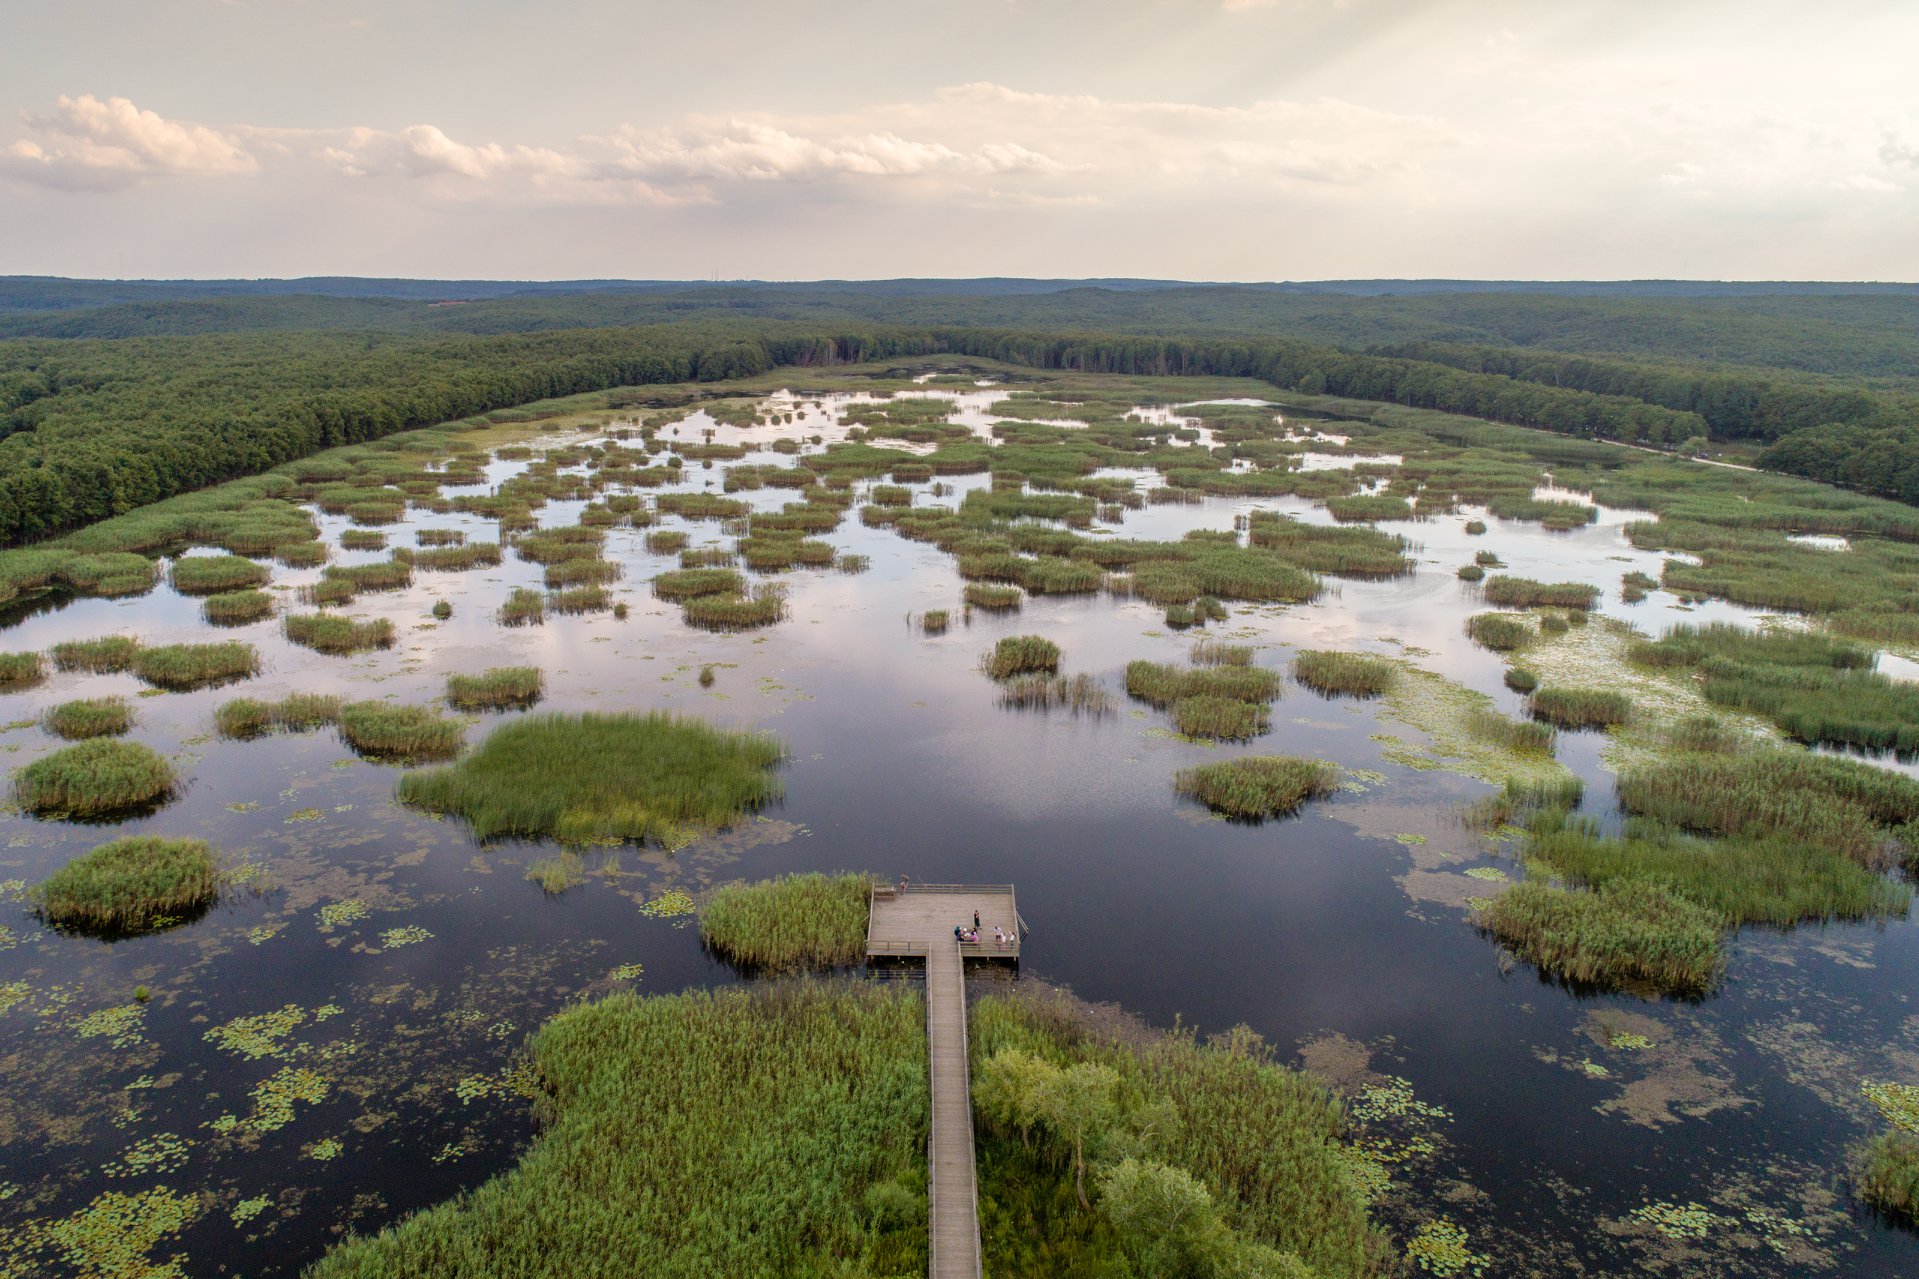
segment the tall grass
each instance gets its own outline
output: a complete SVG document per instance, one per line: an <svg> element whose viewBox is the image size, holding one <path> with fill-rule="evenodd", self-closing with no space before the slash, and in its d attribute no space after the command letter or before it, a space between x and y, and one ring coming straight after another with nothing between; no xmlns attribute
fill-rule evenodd
<svg viewBox="0 0 1919 1279"><path fill-rule="evenodd" d="M46 662L39 652L0 653L0 690L15 691L33 686L44 680L46 675Z"/></svg>
<svg viewBox="0 0 1919 1279"><path fill-rule="evenodd" d="M42 723L47 732L68 740L76 740L124 734L132 727L133 717L130 705L123 697L112 697L68 701L51 708L43 718Z"/></svg>
<svg viewBox="0 0 1919 1279"><path fill-rule="evenodd" d="M248 698L232 699L215 709L215 728L220 737L235 740L244 740L272 731L302 732L337 722L343 699L333 695L294 693L277 703Z"/></svg>
<svg viewBox="0 0 1919 1279"><path fill-rule="evenodd" d="M538 701L544 691L543 674L537 666L491 667L480 675L451 674L447 681L447 696L449 703L457 709L470 710L516 708L529 706Z"/></svg>
<svg viewBox="0 0 1919 1279"><path fill-rule="evenodd" d="M1248 521L1248 540L1252 546L1270 550L1304 569L1344 576L1378 578L1399 576L1413 571L1414 565L1408 553L1412 546L1405 538L1370 528L1314 526L1276 513L1255 511Z"/></svg>
<svg viewBox="0 0 1919 1279"><path fill-rule="evenodd" d="M1894 1219L1908 1223L1919 1221L1919 1135L1898 1128L1876 1135L1856 1152L1853 1161L1853 1181L1860 1197Z"/></svg>
<svg viewBox="0 0 1919 1279"><path fill-rule="evenodd" d="M1295 813L1306 801L1333 793L1340 783L1339 767L1323 760L1283 756L1246 756L1235 759L1182 770L1175 775L1175 792L1197 800L1214 810L1239 819L1256 820Z"/></svg>
<svg viewBox="0 0 1919 1279"><path fill-rule="evenodd" d="M1395 667L1388 659L1366 654L1325 650L1303 650L1295 656L1293 674L1298 682L1328 696L1341 695L1372 697L1384 693L1393 679Z"/></svg>
<svg viewBox="0 0 1919 1279"><path fill-rule="evenodd" d="M396 558L369 564L329 566L322 571L323 583L330 584L336 592L343 586L351 593L397 590L409 587L412 582L412 563Z"/></svg>
<svg viewBox="0 0 1919 1279"><path fill-rule="evenodd" d="M1256 702L1271 702L1280 695L1282 678L1275 672L1255 666L1230 664L1207 668L1187 668L1139 660L1129 663L1126 672L1126 688L1129 695L1162 709L1181 699L1199 696Z"/></svg>
<svg viewBox="0 0 1919 1279"><path fill-rule="evenodd" d="M1056 673L1062 652L1057 644L1040 636L1025 635L1001 638L981 659L981 669L996 681L1017 675L1034 672Z"/></svg>
<svg viewBox="0 0 1919 1279"><path fill-rule="evenodd" d="M394 641L394 627L391 621L383 618L361 621L327 613L289 615L283 619L283 630L289 641L325 654L343 655L391 646Z"/></svg>
<svg viewBox="0 0 1919 1279"><path fill-rule="evenodd" d="M539 591L516 586L498 611L498 619L503 625L513 626L544 623L545 618L545 598Z"/></svg>
<svg viewBox="0 0 1919 1279"><path fill-rule="evenodd" d="M726 631L748 629L777 623L786 616L786 588L780 583L763 583L744 594L719 593L699 595L685 600L682 605L683 619L690 624L709 630Z"/></svg>
<svg viewBox="0 0 1919 1279"><path fill-rule="evenodd" d="M653 591L657 597L666 600L680 601L704 595L723 594L737 595L744 593L746 586L744 577L736 570L721 568L704 568L671 571L657 575L652 581Z"/></svg>
<svg viewBox="0 0 1919 1279"><path fill-rule="evenodd" d="M1530 642L1536 633L1524 618L1508 614L1492 613L1478 613L1468 618L1467 631L1470 638L1484 647L1499 652L1515 651Z"/></svg>
<svg viewBox="0 0 1919 1279"><path fill-rule="evenodd" d="M178 781L171 763L143 744L110 738L94 738L57 751L26 765L14 775L14 793L21 808L41 816L68 816L85 819L130 811L158 803L172 794Z"/></svg>
<svg viewBox="0 0 1919 1279"><path fill-rule="evenodd" d="M376 551L384 549L386 545L386 535L380 531L355 528L350 528L342 531L340 538L340 544L343 549L354 551Z"/></svg>
<svg viewBox="0 0 1919 1279"><path fill-rule="evenodd" d="M495 566L503 562L499 544L491 542L478 542L428 548L412 552L406 562L416 569L427 571L461 571L479 567ZM399 552L394 557L399 561Z"/></svg>
<svg viewBox="0 0 1919 1279"><path fill-rule="evenodd" d="M511 1171L368 1238L350 1238L311 1267L307 1279L412 1279L456 1275L569 1279L592 1270L658 1277L880 1275L924 1274L927 1266L924 1154L929 1115L923 1002L912 989L865 984L780 983L643 998L621 994L567 1011L545 1025L532 1042L533 1069L547 1090L552 1121Z"/></svg>
<svg viewBox="0 0 1919 1279"><path fill-rule="evenodd" d="M860 963L864 958L871 875L797 873L751 884L729 884L716 891L700 914L701 941L727 961L755 971L779 973Z"/></svg>
<svg viewBox="0 0 1919 1279"><path fill-rule="evenodd" d="M216 858L209 844L198 839L131 836L100 845L58 869L37 891L40 914L57 925L121 933L138 932L188 918L210 905L219 893L220 877Z"/></svg>
<svg viewBox="0 0 1919 1279"><path fill-rule="evenodd" d="M269 580L270 572L266 567L246 558L231 555L183 557L174 561L170 573L170 582L174 589L183 594L202 595L259 587Z"/></svg>
<svg viewBox="0 0 1919 1279"><path fill-rule="evenodd" d="M1536 719L1567 729L1577 729L1623 725L1632 718L1632 702L1626 695L1611 690L1546 686L1533 691L1529 706L1531 715Z"/></svg>
<svg viewBox="0 0 1919 1279"><path fill-rule="evenodd" d="M655 530L647 533L645 540L645 549L651 554L672 554L685 550L689 541L689 534L682 530Z"/></svg>
<svg viewBox="0 0 1919 1279"><path fill-rule="evenodd" d="M1575 582L1543 583L1530 579L1507 576L1494 576L1485 583L1483 594L1487 602L1501 608L1523 609L1544 606L1591 609L1601 592L1597 587Z"/></svg>
<svg viewBox="0 0 1919 1279"><path fill-rule="evenodd" d="M337 723L340 736L355 751L370 758L410 762L446 759L458 753L464 744L465 729L460 721L444 717L435 708L376 701L360 701L340 706Z"/></svg>
<svg viewBox="0 0 1919 1279"><path fill-rule="evenodd" d="M139 650L139 641L127 636L106 636L94 640L62 642L53 646L51 653L55 667L62 671L86 671L94 673L108 673L121 671L131 667ZM4 657L0 657L0 666L4 666Z"/></svg>
<svg viewBox="0 0 1919 1279"><path fill-rule="evenodd" d="M1711 912L1657 883L1624 881L1593 890L1568 890L1529 880L1507 889L1478 910L1477 924L1542 971L1577 985L1610 988L1644 987L1686 996L1702 996L1715 985L1722 966L1720 920Z"/></svg>
<svg viewBox="0 0 1919 1279"><path fill-rule="evenodd" d="M247 624L270 616L274 609L273 597L266 592L255 590L244 590L213 595L202 600L203 615L210 624L231 626Z"/></svg>
<svg viewBox="0 0 1919 1279"><path fill-rule="evenodd" d="M258 652L253 645L235 641L207 644L183 644L139 649L134 655L133 670L140 679L154 686L174 691L185 691L221 685L252 677L259 668Z"/></svg>
<svg viewBox="0 0 1919 1279"><path fill-rule="evenodd" d="M1539 722L1515 721L1490 708L1478 707L1467 713L1465 727L1472 736L1518 753L1548 755L1554 752L1557 740L1556 730L1550 724Z"/></svg>
<svg viewBox="0 0 1919 1279"><path fill-rule="evenodd" d="M397 792L405 803L465 818L479 838L519 835L583 842L602 839L651 840L673 848L708 830L729 826L782 793L774 768L783 757L783 749L773 737L722 731L701 722L659 714L546 714L509 721L491 734L477 751L455 766L404 775Z"/></svg>
<svg viewBox="0 0 1919 1279"><path fill-rule="evenodd" d="M963 589L963 600L967 605L989 611L1014 611L1020 609L1024 596L1022 590L1016 585L977 581L966 583Z"/></svg>

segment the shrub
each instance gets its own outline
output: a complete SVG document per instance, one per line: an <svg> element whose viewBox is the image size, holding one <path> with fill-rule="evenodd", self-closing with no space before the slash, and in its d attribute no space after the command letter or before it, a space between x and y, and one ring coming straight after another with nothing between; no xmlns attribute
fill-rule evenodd
<svg viewBox="0 0 1919 1279"><path fill-rule="evenodd" d="M42 815L63 815L85 819L144 807L166 799L176 787L176 776L169 762L146 745L109 738L95 738L57 751L25 766L15 776L15 796L23 809Z"/></svg>
<svg viewBox="0 0 1919 1279"><path fill-rule="evenodd" d="M1062 653L1058 645L1040 636L1025 635L1001 638L981 659L982 669L992 678L998 680L1029 672L1055 673Z"/></svg>
<svg viewBox="0 0 1919 1279"><path fill-rule="evenodd" d="M1386 658L1356 653L1321 650L1308 650L1297 653L1294 663L1294 678L1324 695L1378 696L1388 688L1395 672L1394 664Z"/></svg>
<svg viewBox="0 0 1919 1279"><path fill-rule="evenodd" d="M1631 719L1632 707L1630 699L1623 694L1608 690L1550 687L1538 688L1531 696L1530 710L1533 717L1562 728L1577 729L1625 724Z"/></svg>
<svg viewBox="0 0 1919 1279"><path fill-rule="evenodd" d="M717 890L699 916L701 941L724 959L750 969L775 972L856 964L864 961L869 891L873 879L867 874L791 874L753 884L729 884Z"/></svg>
<svg viewBox="0 0 1919 1279"><path fill-rule="evenodd" d="M269 580L270 572L266 567L246 558L232 555L190 556L175 560L171 566L170 579L173 588L179 593L197 595L234 591L262 586Z"/></svg>
<svg viewBox="0 0 1919 1279"><path fill-rule="evenodd" d="M96 699L67 701L50 709L43 718L43 726L49 733L70 740L119 735L129 731L133 721L132 711L127 701L119 696Z"/></svg>
<svg viewBox="0 0 1919 1279"><path fill-rule="evenodd" d="M1211 809L1238 818L1254 820L1293 813L1308 800L1334 792L1340 783L1339 768L1324 760L1282 756L1249 756L1182 770L1175 777L1176 793L1196 799Z"/></svg>
<svg viewBox="0 0 1919 1279"><path fill-rule="evenodd" d="M174 691L185 691L225 684L251 677L259 668L258 652L251 644L230 641L213 644L185 644L139 649L134 657L133 668L136 675L149 684Z"/></svg>
<svg viewBox="0 0 1919 1279"><path fill-rule="evenodd" d="M464 744L464 726L458 721L444 717L434 708L363 700L339 707L338 726L342 739L358 753L372 758L419 761L447 758L457 754Z"/></svg>
<svg viewBox="0 0 1919 1279"><path fill-rule="evenodd" d="M479 676L452 674L447 679L447 695L449 703L457 709L472 710L531 706L543 694L543 674L537 666L491 667Z"/></svg>
<svg viewBox="0 0 1919 1279"><path fill-rule="evenodd" d="M1717 981L1721 966L1719 917L1658 884L1626 881L1591 890L1569 890L1529 881L1514 885L1481 908L1477 924L1541 970L1575 984L1611 988L1643 986L1691 997L1706 994Z"/></svg>
<svg viewBox="0 0 1919 1279"><path fill-rule="evenodd" d="M273 598L265 592L256 590L246 590L212 595L203 600L202 606L205 619L213 625L239 625L253 622L271 615L274 607Z"/></svg>
<svg viewBox="0 0 1919 1279"><path fill-rule="evenodd" d="M385 618L362 621L325 613L287 615L283 622L284 633L291 642L328 654L343 655L391 646L394 641L394 628L391 621Z"/></svg>
<svg viewBox="0 0 1919 1279"><path fill-rule="evenodd" d="M139 650L138 640L123 636L108 636L86 641L70 641L56 644L51 651L54 664L61 671L81 670L96 673L120 672L131 666ZM5 657L0 655L0 669L4 669Z"/></svg>
<svg viewBox="0 0 1919 1279"><path fill-rule="evenodd" d="M516 835L583 842L601 839L652 840L673 848L708 830L728 826L780 795L780 783L772 771L784 752L772 737L723 731L700 722L658 714L547 714L532 715L503 724L465 761L450 767L406 774L398 791L403 802L464 818L480 839Z"/></svg>
<svg viewBox="0 0 1919 1279"><path fill-rule="evenodd" d="M211 846L197 839L132 836L103 844L64 865L43 884L38 892L40 912L52 922L69 926L129 933L162 926L168 921L180 921L211 904L219 890L219 870Z"/></svg>

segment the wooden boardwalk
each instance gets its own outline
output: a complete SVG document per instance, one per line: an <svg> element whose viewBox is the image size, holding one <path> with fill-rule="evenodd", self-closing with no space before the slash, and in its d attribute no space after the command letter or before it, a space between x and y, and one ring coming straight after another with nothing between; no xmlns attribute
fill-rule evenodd
<svg viewBox="0 0 1919 1279"><path fill-rule="evenodd" d="M929 1270L931 1279L980 1279L981 1263L974 1139L970 1102L967 1020L964 985L965 958L973 957L1017 961L1021 929L1012 886L914 885L903 893L891 888L875 888L869 902L868 956L924 957L926 964L926 998L932 1114L928 1146L929 1194ZM969 926L976 911L986 942L962 943L953 936L954 926ZM996 924L1013 938L1002 947L992 939Z"/></svg>

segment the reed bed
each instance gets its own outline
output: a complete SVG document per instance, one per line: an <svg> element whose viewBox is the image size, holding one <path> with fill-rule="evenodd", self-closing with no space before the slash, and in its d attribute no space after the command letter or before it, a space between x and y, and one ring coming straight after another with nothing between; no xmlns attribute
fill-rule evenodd
<svg viewBox="0 0 1919 1279"><path fill-rule="evenodd" d="M1599 588L1578 582L1543 583L1530 579L1507 576L1494 576L1486 582L1482 592L1487 602L1501 608L1520 609L1551 607L1590 609L1600 594Z"/></svg>
<svg viewBox="0 0 1919 1279"><path fill-rule="evenodd" d="M349 605L356 597L352 582L342 579L326 578L316 583L299 588L298 597L301 603L316 607Z"/></svg>
<svg viewBox="0 0 1919 1279"><path fill-rule="evenodd" d="M511 835L554 838L573 843L601 840L650 840L674 848L705 832L729 826L778 797L782 789L774 770L784 750L771 736L727 732L698 721L660 714L545 714L532 715L503 724L470 757L451 767L406 774L398 793L407 804L464 818L480 839Z"/></svg>
<svg viewBox="0 0 1919 1279"><path fill-rule="evenodd" d="M1566 729L1581 729L1622 725L1631 721L1633 708L1630 698L1616 691L1598 689L1545 686L1533 691L1528 709L1533 718Z"/></svg>
<svg viewBox="0 0 1919 1279"><path fill-rule="evenodd" d="M920 628L926 635L937 635L944 634L950 624L950 614L949 610L927 610L920 615Z"/></svg>
<svg viewBox="0 0 1919 1279"><path fill-rule="evenodd" d="M106 597L116 597L146 593L157 581L158 565L142 555L131 552L104 552L78 555L66 560L55 572L54 577L80 593Z"/></svg>
<svg viewBox="0 0 1919 1279"><path fill-rule="evenodd" d="M1517 721L1489 708L1479 707L1469 712L1466 718L1466 730L1475 737L1517 753L1539 755L1552 755L1556 747L1558 731L1548 723L1533 721Z"/></svg>
<svg viewBox="0 0 1919 1279"><path fill-rule="evenodd" d="M1480 565L1462 565L1457 571L1456 575L1460 580L1470 582L1477 582L1484 578L1486 572Z"/></svg>
<svg viewBox="0 0 1919 1279"><path fill-rule="evenodd" d="M1627 881L1594 890L1568 890L1529 880L1507 889L1478 910L1477 925L1541 970L1574 985L1611 989L1647 988L1688 997L1704 996L1716 984L1723 964L1720 920L1710 911L1657 884Z"/></svg>
<svg viewBox="0 0 1919 1279"><path fill-rule="evenodd" d="M1298 653L1294 660L1293 675L1298 682L1327 696L1372 697L1382 695L1390 685L1397 670L1389 659L1366 654L1326 650L1306 650Z"/></svg>
<svg viewBox="0 0 1919 1279"><path fill-rule="evenodd" d="M1168 628L1176 631L1188 629L1199 620L1192 606L1187 604L1174 604L1167 607L1164 616L1164 621Z"/></svg>
<svg viewBox="0 0 1919 1279"><path fill-rule="evenodd" d="M864 960L869 891L874 879L866 874L799 873L751 884L729 884L717 890L700 914L700 940L720 957L743 968L759 973L784 973L857 964Z"/></svg>
<svg viewBox="0 0 1919 1279"><path fill-rule="evenodd" d="M1523 647L1535 638L1535 631L1524 617L1498 613L1478 613L1468 619L1467 632L1472 641L1496 652L1511 652Z"/></svg>
<svg viewBox="0 0 1919 1279"><path fill-rule="evenodd" d="M495 542L476 542L422 549L410 553L410 563L414 568L425 571L462 571L480 567L498 566L502 561L501 547Z"/></svg>
<svg viewBox="0 0 1919 1279"><path fill-rule="evenodd" d="M131 811L159 803L172 795L178 781L172 766L165 758L143 744L110 738L95 738L58 750L23 767L14 775L14 795L22 809L43 816L64 816L86 819Z"/></svg>
<svg viewBox="0 0 1919 1279"><path fill-rule="evenodd" d="M543 582L549 591L571 587L602 585L617 580L623 573L622 567L616 562L601 559L581 558L553 563L545 566L543 572Z"/></svg>
<svg viewBox="0 0 1919 1279"><path fill-rule="evenodd" d="M1195 642L1189 652L1189 661L1196 666L1251 666L1254 655L1252 646L1209 639L1202 639Z"/></svg>
<svg viewBox="0 0 1919 1279"><path fill-rule="evenodd" d="M833 563L833 568L840 573L852 575L866 572L872 566L868 555L847 552L838 554Z"/></svg>
<svg viewBox="0 0 1919 1279"><path fill-rule="evenodd" d="M413 564L397 558L363 565L333 565L322 570L322 582L343 583L353 593L385 591L404 589L412 584Z"/></svg>
<svg viewBox="0 0 1919 1279"><path fill-rule="evenodd" d="M253 560L234 555L185 556L173 562L169 575L172 588L181 594L202 595L260 587L270 579L270 570Z"/></svg>
<svg viewBox="0 0 1919 1279"><path fill-rule="evenodd" d="M246 740L273 731L302 732L337 723L343 699L334 695L294 693L276 703L249 698L232 699L216 708L214 719L216 731L221 737L233 740Z"/></svg>
<svg viewBox="0 0 1919 1279"><path fill-rule="evenodd" d="M1525 668L1511 667L1505 673L1503 679L1505 686L1513 691L1523 694L1530 694L1539 687L1539 677L1533 672Z"/></svg>
<svg viewBox="0 0 1919 1279"><path fill-rule="evenodd" d="M1411 520L1414 516L1413 506L1403 497L1380 494L1339 496L1326 499L1326 508L1333 518L1343 523L1388 520Z"/></svg>
<svg viewBox="0 0 1919 1279"><path fill-rule="evenodd" d="M386 534L376 530L350 528L342 531L340 538L340 544L343 549L353 551L377 551L385 549L387 543Z"/></svg>
<svg viewBox="0 0 1919 1279"><path fill-rule="evenodd" d="M423 528L416 531L415 540L417 546L424 548L458 546L464 545L466 536L462 530L453 529Z"/></svg>
<svg viewBox="0 0 1919 1279"><path fill-rule="evenodd" d="M106 636L91 640L62 642L53 646L51 654L55 667L63 672L82 671L93 673L115 673L131 667L139 651L139 641L127 636ZM4 671L8 655L0 655L0 686L5 684Z"/></svg>
<svg viewBox="0 0 1919 1279"><path fill-rule="evenodd" d="M1250 739L1270 731L1270 712L1265 704L1212 695L1202 694L1180 698L1171 704L1170 712L1176 731L1187 737L1232 741Z"/></svg>
<svg viewBox="0 0 1919 1279"><path fill-rule="evenodd" d="M1247 523L1249 545L1271 551L1293 564L1312 571L1350 577L1377 578L1397 577L1414 571L1410 542L1406 538L1371 528L1312 525L1277 513L1254 512Z"/></svg>
<svg viewBox="0 0 1919 1279"><path fill-rule="evenodd" d="M214 851L204 840L133 835L103 844L65 864L44 882L37 892L39 913L57 925L118 934L137 933L189 918L211 906L220 889L220 873Z"/></svg>
<svg viewBox="0 0 1919 1279"><path fill-rule="evenodd" d="M283 620L283 631L289 641L325 654L345 655L392 646L395 634L393 623L385 618L362 621L326 613L288 615Z"/></svg>
<svg viewBox="0 0 1919 1279"><path fill-rule="evenodd" d="M575 526L540 530L526 533L514 541L513 546L516 554L525 561L546 565L570 559L599 557L604 543L604 532L598 529Z"/></svg>
<svg viewBox="0 0 1919 1279"><path fill-rule="evenodd" d="M1909 1224L1919 1222L1919 1134L1896 1128L1872 1138L1856 1151L1853 1158L1852 1176L1854 1187L1861 1198L1895 1220Z"/></svg>
<svg viewBox="0 0 1919 1279"><path fill-rule="evenodd" d="M1007 708L1039 710L1064 709L1076 715L1104 716L1112 711L1112 699L1106 689L1095 679L1085 674L1066 676L1042 674L1015 675L1001 682L998 693L998 704Z"/></svg>
<svg viewBox="0 0 1919 1279"><path fill-rule="evenodd" d="M271 616L274 610L273 596L255 589L211 595L202 601L203 616L209 624L231 626L248 624Z"/></svg>
<svg viewBox="0 0 1919 1279"><path fill-rule="evenodd" d="M621 1274L664 1276L904 1275L926 1273L925 1142L929 1119L924 1003L911 989L869 984L771 983L650 998L621 994L568 1010L544 1025L532 1042L532 1069L550 1091L552 1118L514 1168L437 1207L413 1215L372 1236L348 1239L313 1265L308 1279L418 1279L438 1275L513 1275L528 1279L566 1279L613 1257Z"/></svg>
<svg viewBox="0 0 1919 1279"><path fill-rule="evenodd" d="M664 514L676 515L689 520L719 520L744 518L752 514L751 504L743 500L702 493L662 493L657 501L658 509Z"/></svg>
<svg viewBox="0 0 1919 1279"><path fill-rule="evenodd" d="M550 593L547 600L547 608L551 611L562 614L576 614L608 610L611 604L611 596L604 587L597 585L587 585L568 588Z"/></svg>
<svg viewBox="0 0 1919 1279"><path fill-rule="evenodd" d="M1285 756L1248 756L1178 771L1173 785L1177 794L1198 800L1212 810L1243 820L1255 821L1294 813L1306 802L1336 792L1341 776L1337 766L1324 760Z"/></svg>
<svg viewBox="0 0 1919 1279"><path fill-rule="evenodd" d="M690 539L687 532L680 530L654 530L648 532L645 538L645 550L653 554L673 554L683 551L687 546Z"/></svg>
<svg viewBox="0 0 1919 1279"><path fill-rule="evenodd" d="M464 747L465 727L460 721L443 716L436 708L377 701L359 701L339 707L337 725L340 736L355 752L370 758L411 762L420 762L451 758Z"/></svg>
<svg viewBox="0 0 1919 1279"><path fill-rule="evenodd" d="M1682 752L1720 754L1734 753L1753 741L1748 735L1710 714L1701 713L1684 717L1672 725L1665 733L1664 740L1671 749Z"/></svg>
<svg viewBox="0 0 1919 1279"><path fill-rule="evenodd" d="M491 667L479 675L451 674L447 680L447 700L454 708L467 711L493 709L524 708L537 702L544 693L543 672L537 667L531 666Z"/></svg>
<svg viewBox="0 0 1919 1279"><path fill-rule="evenodd" d="M1569 631L1571 624L1564 616L1549 614L1543 614L1538 619L1539 630L1542 637L1553 638L1565 634Z"/></svg>
<svg viewBox="0 0 1919 1279"><path fill-rule="evenodd" d="M1020 588L1010 584L976 581L966 583L963 589L963 600L969 606L988 611L1001 612L1017 611L1022 605L1024 594Z"/></svg>
<svg viewBox="0 0 1919 1279"><path fill-rule="evenodd" d="M777 583L763 583L744 593L702 594L682 602L682 618L689 624L710 630L729 631L748 629L775 624L787 616L786 587Z"/></svg>
<svg viewBox="0 0 1919 1279"><path fill-rule="evenodd" d="M679 551L679 565L681 569L718 568L729 568L735 565L740 558L736 550L726 546L705 546Z"/></svg>
<svg viewBox="0 0 1919 1279"><path fill-rule="evenodd" d="M527 588L514 588L498 611L498 619L503 625L514 626L543 623L545 619L545 597L538 591Z"/></svg>
<svg viewBox="0 0 1919 1279"><path fill-rule="evenodd" d="M139 678L150 685L172 691L187 691L217 686L253 677L259 669L259 655L252 644L236 641L205 644L183 644L137 649L131 668Z"/></svg>
<svg viewBox="0 0 1919 1279"><path fill-rule="evenodd" d="M742 595L746 588L745 578L736 570L719 568L673 570L657 575L652 581L653 592L660 600L683 601L706 595Z"/></svg>
<svg viewBox="0 0 1919 1279"><path fill-rule="evenodd" d="M52 707L42 718L42 726L49 733L67 740L75 741L125 734L133 725L133 714L130 704L122 697L72 700Z"/></svg>
<svg viewBox="0 0 1919 1279"><path fill-rule="evenodd" d="M442 621L450 619L453 614L453 607L450 601L440 600L435 602L430 611L431 615L436 619Z"/></svg>
<svg viewBox="0 0 1919 1279"><path fill-rule="evenodd" d="M1053 674L1057 672L1061 651L1057 644L1040 636L1022 635L1001 638L981 659L981 669L995 680L1003 680L1016 675L1038 672Z"/></svg>
<svg viewBox="0 0 1919 1279"><path fill-rule="evenodd" d="M40 652L9 652L0 654L0 690L16 691L30 687L43 681L46 676L46 661Z"/></svg>
<svg viewBox="0 0 1919 1279"><path fill-rule="evenodd" d="M1129 695L1159 708L1167 708L1182 699L1200 696L1263 703L1277 699L1281 691L1281 678L1276 672L1249 665L1227 664L1206 668L1187 668L1137 659L1126 668L1126 689Z"/></svg>

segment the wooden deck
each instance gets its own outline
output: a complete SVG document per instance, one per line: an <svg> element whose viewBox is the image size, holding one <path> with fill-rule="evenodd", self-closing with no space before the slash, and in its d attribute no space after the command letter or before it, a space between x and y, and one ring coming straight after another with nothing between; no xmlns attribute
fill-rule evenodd
<svg viewBox="0 0 1919 1279"><path fill-rule="evenodd" d="M912 885L903 893L891 887L875 887L869 899L868 956L873 957L924 957L926 964L926 997L932 1115L928 1144L929 1196L929 1272L932 1279L980 1279L981 1261L974 1140L971 1115L964 971L967 957L1018 962L1021 927L1012 886ZM986 942L962 944L953 935L954 926L970 926L976 910ZM1011 944L1001 947L992 940L996 924L1012 936Z"/></svg>

